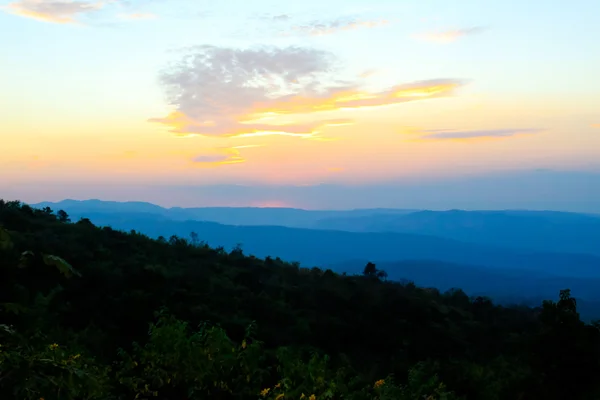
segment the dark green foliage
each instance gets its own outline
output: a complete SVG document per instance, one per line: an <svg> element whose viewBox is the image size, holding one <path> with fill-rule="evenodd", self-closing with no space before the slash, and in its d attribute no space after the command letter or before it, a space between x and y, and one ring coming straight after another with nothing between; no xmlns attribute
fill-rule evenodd
<svg viewBox="0 0 600 400"><path fill-rule="evenodd" d="M460 289L445 292L385 280L387 274L369 263L361 276L346 276L272 258L261 259L245 255L240 245L231 251L209 248L196 233L188 240L176 236L154 240L136 232L127 233L94 226L88 219L69 224L68 214L33 209L18 202L0 202L0 399L131 399L135 398L180 399L255 399L267 388L264 398L292 398L373 399L501 399L596 399L600 393L600 329L580 321L575 302L569 291L561 292L558 302L546 301L537 309L496 306L488 298L470 298Z"/></svg>
<svg viewBox="0 0 600 400"><path fill-rule="evenodd" d="M63 210L59 210L57 213L58 220L65 223L68 222L70 222L70 219L67 213Z"/></svg>
<svg viewBox="0 0 600 400"><path fill-rule="evenodd" d="M377 269L376 265L372 262L368 262L363 271L363 276L370 278L373 278L385 280L388 276L386 271L381 270Z"/></svg>

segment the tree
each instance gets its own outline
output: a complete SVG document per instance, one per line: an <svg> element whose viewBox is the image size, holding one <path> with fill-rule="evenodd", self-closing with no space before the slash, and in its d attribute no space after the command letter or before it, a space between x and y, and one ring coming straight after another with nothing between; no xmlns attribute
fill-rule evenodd
<svg viewBox="0 0 600 400"><path fill-rule="evenodd" d="M94 226L92 222L87 218L83 218L83 216L77 223L78 225L82 225L91 227Z"/></svg>
<svg viewBox="0 0 600 400"><path fill-rule="evenodd" d="M64 210L60 210L57 212L57 216L60 222L66 223L70 222L70 219L68 214Z"/></svg>
<svg viewBox="0 0 600 400"><path fill-rule="evenodd" d="M558 308L562 311L575 314L577 313L577 303L576 299L572 297L570 289L565 289L560 291L559 296L559 300L557 304Z"/></svg>
<svg viewBox="0 0 600 400"><path fill-rule="evenodd" d="M199 242L199 235L195 232L191 232L190 235L191 244L195 247L198 246Z"/></svg>
<svg viewBox="0 0 600 400"><path fill-rule="evenodd" d="M375 264L371 262L368 262L363 271L363 275L366 277L376 277L377 271L378 271Z"/></svg>
<svg viewBox="0 0 600 400"><path fill-rule="evenodd" d="M232 249L230 253L231 255L242 256L243 256L243 250L242 245L241 243L237 243Z"/></svg>
<svg viewBox="0 0 600 400"><path fill-rule="evenodd" d="M384 280L387 279L388 275L386 271L377 269L376 265L372 262L368 262L363 271L363 276L380 280Z"/></svg>
<svg viewBox="0 0 600 400"><path fill-rule="evenodd" d="M381 280L386 280L388 276L387 272L383 270L378 270L376 273L376 277Z"/></svg>

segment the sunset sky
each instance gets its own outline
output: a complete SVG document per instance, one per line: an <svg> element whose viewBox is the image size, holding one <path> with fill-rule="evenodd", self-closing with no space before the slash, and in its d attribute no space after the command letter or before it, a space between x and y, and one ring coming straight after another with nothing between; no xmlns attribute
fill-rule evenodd
<svg viewBox="0 0 600 400"><path fill-rule="evenodd" d="M336 208L338 198L340 207L390 206L473 207L525 207L529 198L538 195L537 207L587 209L580 204L600 200L600 2L580 0L571 2L462 0L372 1L345 0L281 2L273 1L125 0L83 1L51 0L0 1L0 90L0 196L30 201L91 198L152 201L171 206L244 205ZM376 187L380 197L397 190L435 184L446 188L458 180L470 180L470 187L447 203L430 201L436 190L422 191L405 203L397 192L388 200L347 202L346 188ZM516 196L503 202L470 202L487 178L506 183L506 192ZM563 205L540 202L542 197L566 195L563 182L572 182L569 173L579 178ZM508 176L541 185L521 198ZM329 188L319 194L293 194L290 190L317 186ZM248 187L247 192L216 190L215 187Z"/></svg>

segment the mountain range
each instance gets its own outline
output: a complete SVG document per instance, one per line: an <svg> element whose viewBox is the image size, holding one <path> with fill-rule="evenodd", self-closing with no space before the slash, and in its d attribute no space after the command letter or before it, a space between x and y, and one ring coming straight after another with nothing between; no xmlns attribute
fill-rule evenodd
<svg viewBox="0 0 600 400"><path fill-rule="evenodd" d="M388 209L367 209L336 211L317 211L288 208L165 208L149 203L66 200L62 202L33 204L37 208L49 207L56 211L62 209L74 220L87 217L95 224L125 231L134 230L154 238L176 236L188 239L193 231L200 240L212 246L221 246L229 250L239 245L245 253L261 257L271 256L297 262L306 267L318 266L339 272L360 273L366 262L371 261L388 272L389 280L409 279L420 285L442 288L460 287L470 294L487 295L513 302L550 296L562 287L571 287L579 298L589 302L600 301L600 227L600 215L546 211L507 210L503 211L469 211L455 210L443 211Z"/></svg>

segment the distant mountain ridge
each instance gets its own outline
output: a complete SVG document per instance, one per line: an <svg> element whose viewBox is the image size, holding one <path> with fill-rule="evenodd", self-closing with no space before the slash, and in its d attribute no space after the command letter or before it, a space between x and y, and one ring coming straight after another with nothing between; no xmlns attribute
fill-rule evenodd
<svg viewBox="0 0 600 400"><path fill-rule="evenodd" d="M585 253L600 255L600 217L595 215L545 211L473 211L452 210L448 211L420 211L403 215L382 214L356 217L339 217L323 219L317 223L317 228L361 232L396 232L425 234L455 239L472 243L491 244L506 247L539 251L549 251Z"/></svg>
<svg viewBox="0 0 600 400"><path fill-rule="evenodd" d="M295 208L227 207L206 207L186 208L178 207L166 208L151 203L139 202L125 202L105 201L93 199L80 201L68 199L58 202L44 202L31 205L37 208L49 207L55 209L63 209L71 214L78 216L91 213L102 212L135 213L147 213L159 215L170 219L182 221L189 220L194 220L214 222L231 225L273 225L310 228L315 226L321 219L340 217L359 217L379 214L398 215L413 212L417 210L389 209L324 210L307 210Z"/></svg>
<svg viewBox="0 0 600 400"><path fill-rule="evenodd" d="M173 221L204 221L237 226L283 226L287 227L356 232L394 232L434 236L479 244L539 252L560 252L589 254L600 256L600 215L550 211L505 210L493 211L488 210L478 211L451 210L443 211L392 209L320 210L307 210L291 208L223 207L182 208L178 207L166 208L149 203L137 202L116 202L96 200L66 200L56 203L46 202L33 205L38 208L47 207L63 209L76 218L98 213L117 213L123 218L152 218L156 216Z"/></svg>

